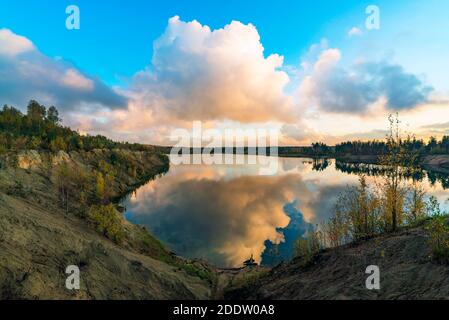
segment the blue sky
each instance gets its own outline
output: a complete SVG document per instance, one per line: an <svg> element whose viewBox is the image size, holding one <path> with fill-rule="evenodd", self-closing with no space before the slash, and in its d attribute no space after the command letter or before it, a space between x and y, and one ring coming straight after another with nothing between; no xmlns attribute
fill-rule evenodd
<svg viewBox="0 0 449 320"><path fill-rule="evenodd" d="M255 24L260 35L267 54L276 53L284 55L288 64L298 63L300 56L314 43L325 37L337 45L344 39L345 31L354 25L362 25L365 18L364 8L372 2L351 0L341 1L303 1L299 0L281 1L195 1L175 0L168 3L160 1L119 0L103 1L77 0L65 1L43 0L39 1L19 0L1 0L0 5L0 26L8 28L31 39L42 52L52 57L61 56L70 61L89 74L98 76L108 83L116 83L119 76L130 76L150 63L152 52L152 42L161 35L170 17L178 15L185 21L197 20L213 29L221 28L233 20ZM81 31L68 31L65 27L65 8L71 4L79 5L81 13ZM393 11L401 1L379 1L379 5Z"/></svg>
<svg viewBox="0 0 449 320"><path fill-rule="evenodd" d="M313 1L196 1L176 0L165 3L160 1L114 0L107 1L75 0L0 0L0 42L5 40L9 50L26 38L37 50L30 53L29 49L4 56L0 47L0 70L5 76L0 81L0 97L3 103L23 104L23 100L37 96L48 104L60 104L67 123L87 132L100 133L130 140L145 141L151 136L167 137L167 121L182 126L194 116L217 127L251 125L255 122L283 127L285 132L293 131L299 140L288 140L293 143L304 141L298 136L330 141L357 136L371 137L384 126L385 113L400 110L408 122L418 128L431 125L433 120L449 116L448 108L440 107L449 101L448 65L449 47L449 2L437 0L359 1L352 0L338 1L317 0ZM370 3L380 7L381 30L366 30L365 25L365 9ZM66 6L76 4L81 11L81 29L69 31L65 28ZM41 70L47 88L33 84L41 79L36 70ZM223 56L216 62L210 53L218 50ZM117 131L124 121L137 124ZM154 41L160 38L164 39L155 54ZM232 41L214 31L223 28ZM239 81L228 84L229 71ZM321 62L328 66L326 70L314 71ZM193 45L199 39L206 39L198 49ZM235 91L245 102L228 94ZM215 89L216 97L203 93ZM257 49L258 44L264 48L263 57ZM253 56L238 58L251 50ZM201 30L189 21L198 20ZM33 67L23 71L24 62ZM231 48L227 51L221 46L225 43ZM159 131L154 124L166 126ZM223 99L231 105L222 106ZM254 78L260 87L254 88ZM249 24L255 26L255 34ZM178 44L183 42L187 50ZM208 26L213 34L208 35ZM152 59L158 57L156 65Z"/></svg>

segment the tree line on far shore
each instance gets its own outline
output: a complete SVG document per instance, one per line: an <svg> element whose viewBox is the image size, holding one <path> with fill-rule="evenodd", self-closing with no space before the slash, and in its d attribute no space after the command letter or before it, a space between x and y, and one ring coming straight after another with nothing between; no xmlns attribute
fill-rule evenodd
<svg viewBox="0 0 449 320"><path fill-rule="evenodd" d="M443 136L440 140L433 136L426 142L422 139L416 139L414 136L410 135L404 138L401 138L399 142L404 149L408 152L412 152L420 154L449 154L449 136ZM387 143L385 141L374 140L370 141L351 141L340 143L335 146L335 153L340 154L367 155L381 155L385 154L389 151Z"/></svg>
<svg viewBox="0 0 449 320"><path fill-rule="evenodd" d="M342 142L334 146L329 146L321 142L313 143L311 147L302 147L301 151L313 155L321 156L344 155L384 155L389 151L387 143L384 141L374 139L369 141L363 141L359 140ZM449 154L449 136L444 135L439 140L438 138L431 136L427 142L422 139L418 139L412 135L410 135L404 138L401 138L399 142L404 150L422 155L427 154ZM288 154L296 151L297 148L293 147L284 147L281 153Z"/></svg>

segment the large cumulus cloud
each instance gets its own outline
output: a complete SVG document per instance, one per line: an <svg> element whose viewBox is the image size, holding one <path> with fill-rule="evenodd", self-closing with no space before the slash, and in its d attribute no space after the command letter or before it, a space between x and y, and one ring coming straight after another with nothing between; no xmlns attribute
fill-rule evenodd
<svg viewBox="0 0 449 320"><path fill-rule="evenodd" d="M18 107L23 106L31 99L35 99L45 104L52 104L64 109L86 108L96 106L111 108L127 107L126 99L115 92L99 80L89 77L71 65L59 59L53 59L42 54L31 41L24 37L18 35L7 29L0 29L0 95L1 103L11 104Z"/></svg>
<svg viewBox="0 0 449 320"><path fill-rule="evenodd" d="M235 20L221 29L213 30L197 21L183 22L177 16L170 19L164 33L154 44L152 65L135 76L131 94L144 109L157 114L168 113L171 118L186 120L233 120L245 122L271 121L276 120L289 121L291 106L291 98L283 93L284 87L289 81L288 75L279 69L283 64L283 58L276 54L266 57L256 28L252 24L245 25Z"/></svg>
<svg viewBox="0 0 449 320"><path fill-rule="evenodd" d="M433 90L414 74L408 73L399 65L389 63L385 61L375 62L360 62L347 69L340 66L341 52L337 49L327 49L322 52L311 71L305 78L301 84L299 90L300 97L304 105L314 105L327 112L346 113L366 113L375 103L382 103L385 108L392 111L411 109L428 101L428 95Z"/></svg>

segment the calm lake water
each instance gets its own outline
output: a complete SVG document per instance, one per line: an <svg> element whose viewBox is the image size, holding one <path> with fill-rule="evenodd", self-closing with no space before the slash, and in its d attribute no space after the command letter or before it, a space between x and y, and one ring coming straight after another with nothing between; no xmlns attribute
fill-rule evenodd
<svg viewBox="0 0 449 320"><path fill-rule="evenodd" d="M126 207L125 217L131 222L144 225L168 247L179 255L190 258L203 258L219 266L233 267L239 266L253 254L257 261L267 265L272 265L292 257L293 251L293 242L307 230L309 226L322 222L331 214L338 195L349 185L356 185L358 180L357 171L363 170L370 175L367 180L372 181L380 178L375 166L357 166L338 163L334 160L319 161L303 158L279 158L277 174L270 176L260 176L259 165L172 165L167 174L147 183L126 199L124 203ZM431 172L423 172L420 178L428 193L438 198L443 204L444 209L449 207L445 200L449 197L449 180L447 176Z"/></svg>

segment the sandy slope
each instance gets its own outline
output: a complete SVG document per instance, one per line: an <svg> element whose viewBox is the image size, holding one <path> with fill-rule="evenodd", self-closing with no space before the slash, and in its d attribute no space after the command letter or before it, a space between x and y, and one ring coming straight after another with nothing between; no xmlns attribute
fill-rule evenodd
<svg viewBox="0 0 449 320"><path fill-rule="evenodd" d="M431 261L426 232L422 226L408 231L401 231L394 234L386 235L360 243L334 249L321 253L312 264L304 266L304 262L297 258L291 262L277 267L265 276L258 279L257 283L250 286L245 286L227 293L226 298L231 299L241 298L248 299L414 299L449 299L449 266L436 263ZM378 265L380 270L381 289L372 291L366 289L365 282L368 276L365 272L368 265Z"/></svg>
<svg viewBox="0 0 449 320"><path fill-rule="evenodd" d="M210 284L206 281L188 274L179 268L139 253L135 250L118 246L93 230L85 221L65 212L57 206L58 202L53 184L44 170L2 168L0 172L0 299L176 299L195 299L208 298L210 294ZM65 288L65 268L70 264L78 265L81 270L81 290L73 292ZM19 190L15 187L19 184L24 187ZM38 161L30 166L40 165ZM128 228L135 228L129 224Z"/></svg>

